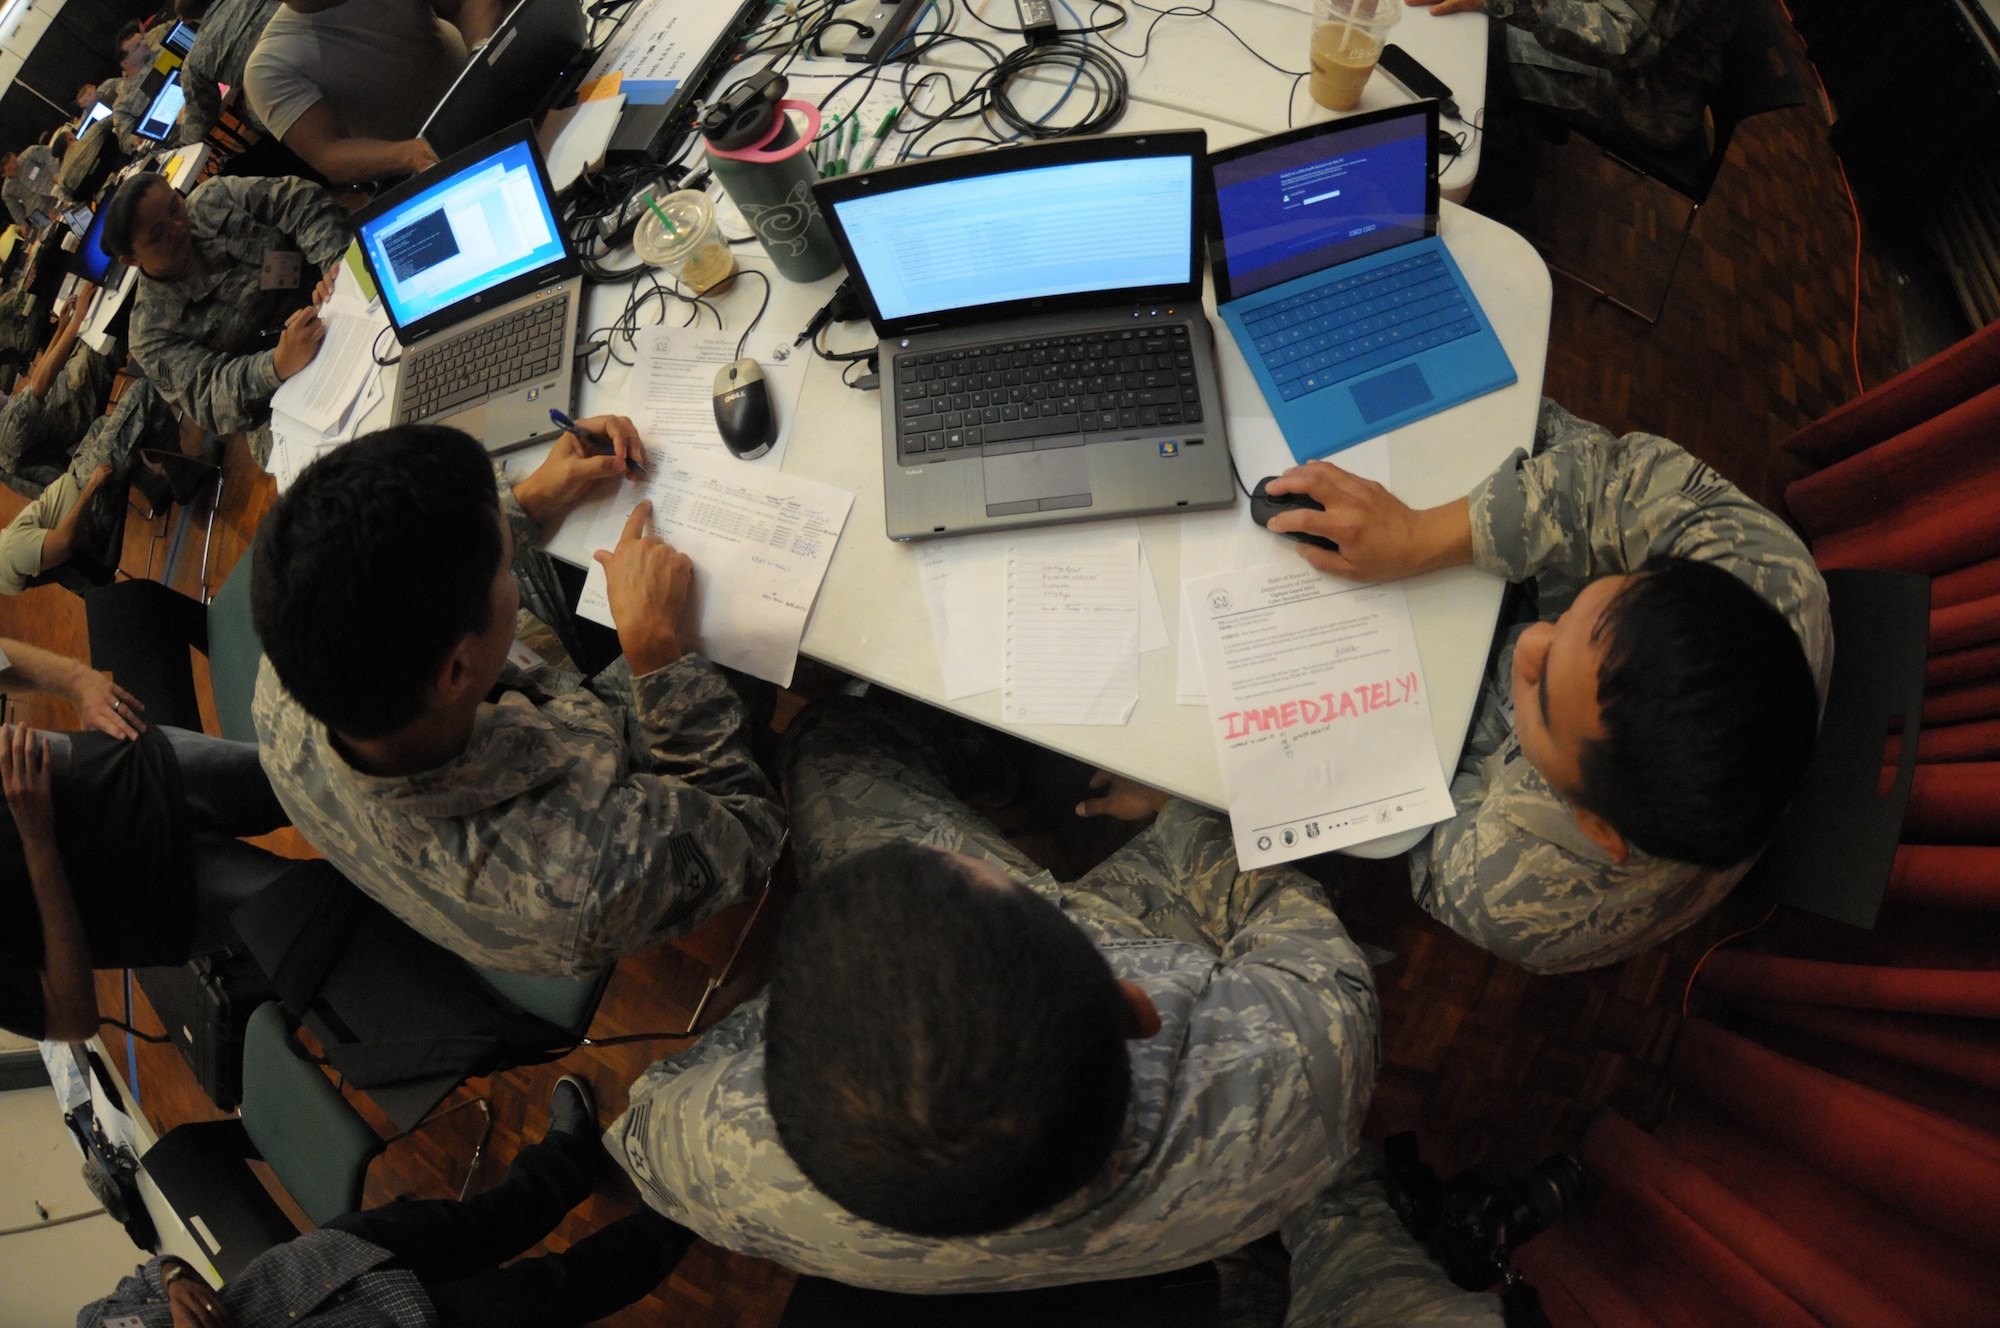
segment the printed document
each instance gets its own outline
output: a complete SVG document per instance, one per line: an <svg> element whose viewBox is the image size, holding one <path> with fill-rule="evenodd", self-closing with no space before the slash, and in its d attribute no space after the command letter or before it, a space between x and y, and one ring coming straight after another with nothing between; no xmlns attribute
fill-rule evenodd
<svg viewBox="0 0 2000 1328"><path fill-rule="evenodd" d="M1009 545L1005 565L1005 643L1002 662L1003 718L1007 723L1126 724L1138 699L1139 607L1139 541L1133 534L1074 535L1061 549L1026 541Z"/></svg>
<svg viewBox="0 0 2000 1328"><path fill-rule="evenodd" d="M690 602L694 632L683 643L720 663L782 686L790 685L804 628L853 501L853 494L807 479L751 466L701 448L649 446L648 473L641 484L621 484L615 500L597 506L589 531L591 549L611 549L618 542L629 514L642 498L653 501L653 531L692 560L695 570ZM603 566L592 559L578 609L582 617L613 627Z"/></svg>
<svg viewBox="0 0 2000 1328"><path fill-rule="evenodd" d="M633 339L637 356L627 382L626 411L649 447L657 442L704 449L737 465L745 464L731 457L716 426L713 401L716 372L735 359L739 333L701 333L692 328L659 328L642 329ZM751 464L773 471L780 470L810 356L801 348L795 352L789 336L769 333L751 336L743 354L759 362L780 430L769 452Z"/></svg>
<svg viewBox="0 0 2000 1328"><path fill-rule="evenodd" d="M947 699L958 699L1002 686L1002 657L1006 642L1004 617L992 610L1005 596L1007 557L1010 546L1049 554L1062 551L1079 536L1075 528L1062 527L1030 532L999 532L920 543L915 550L934 633ZM1139 546L1140 653L1164 648L1169 640L1155 579L1142 540ZM1092 525L1085 539L1101 533L1139 538L1137 523L1129 519Z"/></svg>
<svg viewBox="0 0 2000 1328"><path fill-rule="evenodd" d="M1403 591L1399 585L1360 585L1323 575L1302 563L1233 570L1186 584L1239 862L1246 870L1320 853L1447 819L1453 810L1428 714L1428 694Z"/></svg>

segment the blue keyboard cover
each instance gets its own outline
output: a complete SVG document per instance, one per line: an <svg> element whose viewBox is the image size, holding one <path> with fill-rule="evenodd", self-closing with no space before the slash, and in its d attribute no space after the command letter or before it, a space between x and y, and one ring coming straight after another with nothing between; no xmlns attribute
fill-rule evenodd
<svg viewBox="0 0 2000 1328"><path fill-rule="evenodd" d="M1427 253L1317 287L1246 313L1242 321L1285 400L1290 401L1430 348L1473 334L1479 329L1478 319L1439 255Z"/></svg>

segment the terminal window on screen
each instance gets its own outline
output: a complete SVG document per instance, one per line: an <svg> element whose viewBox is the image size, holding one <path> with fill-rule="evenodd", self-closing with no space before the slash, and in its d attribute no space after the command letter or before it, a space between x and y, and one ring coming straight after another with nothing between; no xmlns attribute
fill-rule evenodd
<svg viewBox="0 0 2000 1328"><path fill-rule="evenodd" d="M426 192L383 220L373 239L379 267L387 270L390 286L406 321L415 320L561 255L529 164L510 164L504 159L488 163Z"/></svg>
<svg viewBox="0 0 2000 1328"><path fill-rule="evenodd" d="M1429 158L1423 117L1314 139L1216 166L1217 194L1233 296L1239 297L1428 235L1427 210Z"/></svg>
<svg viewBox="0 0 2000 1328"><path fill-rule="evenodd" d="M1173 285L1190 279L1193 233L1193 162L1188 156L1171 156L1063 165L914 187L836 204L859 265L884 319L1063 294Z"/></svg>

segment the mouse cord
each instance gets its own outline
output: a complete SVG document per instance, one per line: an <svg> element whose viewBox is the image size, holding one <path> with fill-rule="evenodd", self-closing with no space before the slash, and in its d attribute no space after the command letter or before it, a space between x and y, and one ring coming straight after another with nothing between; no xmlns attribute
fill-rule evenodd
<svg viewBox="0 0 2000 1328"><path fill-rule="evenodd" d="M742 269L739 273L740 277L756 276L763 282L763 294L758 310L743 330L736 348L735 358L739 360L743 358L749 336L759 324L769 306L772 290L770 279L765 273L755 269Z"/></svg>
<svg viewBox="0 0 2000 1328"><path fill-rule="evenodd" d="M1227 449L1232 478L1238 488L1242 492L1246 499L1250 499L1252 495L1250 491L1243 483L1240 472L1237 467L1232 449Z"/></svg>

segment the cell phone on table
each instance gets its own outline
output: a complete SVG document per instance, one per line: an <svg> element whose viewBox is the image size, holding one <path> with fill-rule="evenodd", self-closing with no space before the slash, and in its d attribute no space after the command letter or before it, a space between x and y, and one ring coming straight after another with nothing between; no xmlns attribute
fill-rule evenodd
<svg viewBox="0 0 2000 1328"><path fill-rule="evenodd" d="M1384 47L1378 61L1379 66L1414 96L1438 100L1442 113L1453 120L1463 120L1449 86L1399 46L1390 43Z"/></svg>

